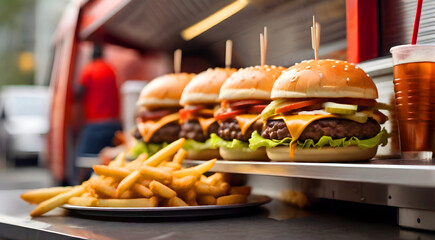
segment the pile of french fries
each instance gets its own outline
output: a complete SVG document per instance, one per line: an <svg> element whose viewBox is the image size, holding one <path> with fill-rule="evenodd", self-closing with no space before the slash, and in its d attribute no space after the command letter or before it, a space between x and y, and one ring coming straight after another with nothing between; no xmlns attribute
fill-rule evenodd
<svg viewBox="0 0 435 240"><path fill-rule="evenodd" d="M246 203L251 191L250 186L239 186L231 187L224 174L216 173L208 177L203 174L210 170L217 160L213 159L193 167L182 169L182 163L186 156L186 151L182 149L185 139L179 139L149 158L144 153L131 162L126 162L123 152L107 165L97 165L93 167L96 176L78 186L70 187L59 187L31 190L22 194L21 198L30 203L39 205L29 214L33 217L40 216L57 207L67 204L89 207L166 207L212 205L222 205Z"/></svg>

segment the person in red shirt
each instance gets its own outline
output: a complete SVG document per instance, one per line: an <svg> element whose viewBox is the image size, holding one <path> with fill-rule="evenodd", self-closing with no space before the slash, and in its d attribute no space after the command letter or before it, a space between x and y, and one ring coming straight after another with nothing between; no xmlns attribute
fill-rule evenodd
<svg viewBox="0 0 435 240"><path fill-rule="evenodd" d="M112 140L116 131L121 130L121 125L119 121L119 92L114 72L108 63L103 60L103 53L100 45L94 45L93 60L83 68L75 94L76 100L81 101L84 109L85 117L85 125L81 131L78 138L76 154L76 162L79 157L96 156L105 146L113 146ZM90 172L84 173L77 168L75 162L70 180L73 184L85 180L89 176Z"/></svg>

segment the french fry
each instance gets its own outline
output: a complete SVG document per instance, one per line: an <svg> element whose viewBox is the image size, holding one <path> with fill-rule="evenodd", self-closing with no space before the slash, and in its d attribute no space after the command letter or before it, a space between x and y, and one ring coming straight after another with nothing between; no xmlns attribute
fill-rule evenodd
<svg viewBox="0 0 435 240"><path fill-rule="evenodd" d="M149 188L150 183L154 180L146 179L141 179L140 184L145 186L145 187Z"/></svg>
<svg viewBox="0 0 435 240"><path fill-rule="evenodd" d="M161 183L154 180L155 181L152 181L150 185L150 190L155 194L153 195L159 196L166 199L169 199L177 195L175 191L166 186Z"/></svg>
<svg viewBox="0 0 435 240"><path fill-rule="evenodd" d="M91 181L90 187L100 196L108 198L115 198L116 196L116 188L112 186L106 185L99 181L93 181L92 183Z"/></svg>
<svg viewBox="0 0 435 240"><path fill-rule="evenodd" d="M91 197L73 197L68 200L68 204L78 206L90 207L95 206L98 200L97 198Z"/></svg>
<svg viewBox="0 0 435 240"><path fill-rule="evenodd" d="M210 195L201 195L197 197L197 201L199 205L216 205L216 198L214 196Z"/></svg>
<svg viewBox="0 0 435 240"><path fill-rule="evenodd" d="M146 179L155 180L160 181L158 182L171 181L172 179L172 174L159 168L147 166L142 166L139 171L140 171L141 176Z"/></svg>
<svg viewBox="0 0 435 240"><path fill-rule="evenodd" d="M206 176L202 175L200 177L200 181L205 182L206 182L207 178Z"/></svg>
<svg viewBox="0 0 435 240"><path fill-rule="evenodd" d="M180 178L190 175L195 175L193 176L199 177L204 173L208 171L212 168L216 161L216 159L211 159L213 160L210 160L201 164L190 168L178 170L179 171L174 171L173 174L175 177Z"/></svg>
<svg viewBox="0 0 435 240"><path fill-rule="evenodd" d="M230 188L231 187L229 183L225 182L220 183L217 187L219 188L219 190L216 194L215 197L220 196L228 194L228 192Z"/></svg>
<svg viewBox="0 0 435 240"><path fill-rule="evenodd" d="M82 195L85 191L85 187L82 185L80 186L74 187L72 190L62 193L51 198L39 204L30 214L33 217L41 216L43 214L47 212L68 202L69 199L73 197Z"/></svg>
<svg viewBox="0 0 435 240"><path fill-rule="evenodd" d="M157 166L166 159L170 157L176 153L184 144L185 140L184 138L181 138L173 142L152 156L144 162L144 164L150 166L155 167Z"/></svg>
<svg viewBox="0 0 435 240"><path fill-rule="evenodd" d="M117 168L122 167L125 165L125 152L121 152L121 153L117 155L117 156L114 160L110 162L108 166Z"/></svg>
<svg viewBox="0 0 435 240"><path fill-rule="evenodd" d="M103 176L101 180L102 183L107 185L114 186L118 184L120 180L121 179L116 179L112 177L109 177Z"/></svg>
<svg viewBox="0 0 435 240"><path fill-rule="evenodd" d="M170 158L166 158L165 160L161 161L159 165L156 167L162 167L168 162L172 159Z"/></svg>
<svg viewBox="0 0 435 240"><path fill-rule="evenodd" d="M83 193L80 197L85 198L87 198L94 197L92 193L88 192Z"/></svg>
<svg viewBox="0 0 435 240"><path fill-rule="evenodd" d="M167 172L172 172L175 170L173 168L164 166L160 166L157 168Z"/></svg>
<svg viewBox="0 0 435 240"><path fill-rule="evenodd" d="M171 184L171 188L179 194L186 192L192 188L195 185L196 179L194 176L189 175L182 178L173 180Z"/></svg>
<svg viewBox="0 0 435 240"><path fill-rule="evenodd" d="M173 160L172 162L180 165L182 164L187 155L187 151L182 148L180 148L174 156Z"/></svg>
<svg viewBox="0 0 435 240"><path fill-rule="evenodd" d="M224 195L228 192L229 188L230 187L228 183L222 183L218 186L213 186L208 184L204 182L197 182L195 185L195 189L199 195L211 195L215 197L219 197Z"/></svg>
<svg viewBox="0 0 435 240"><path fill-rule="evenodd" d="M111 166L98 165L94 165L93 168L95 174L102 176L107 176L112 177L118 179L122 179L128 176L130 173L129 171L119 168Z"/></svg>
<svg viewBox="0 0 435 240"><path fill-rule="evenodd" d="M230 188L229 194L239 194L249 196L251 193L251 187L247 186L235 186Z"/></svg>
<svg viewBox="0 0 435 240"><path fill-rule="evenodd" d="M145 161L146 160L148 159L148 154L146 153L142 153L134 160L130 162L125 167L131 171L135 170L141 167Z"/></svg>
<svg viewBox="0 0 435 240"><path fill-rule="evenodd" d="M74 187L55 187L51 188L46 188L31 190L27 191L20 196L23 200L29 203L34 204L38 204L57 195L71 190Z"/></svg>
<svg viewBox="0 0 435 240"><path fill-rule="evenodd" d="M148 198L152 196L153 196L153 192L147 187L143 185L139 184L136 183L133 187L133 189L137 194L146 198Z"/></svg>
<svg viewBox="0 0 435 240"><path fill-rule="evenodd" d="M287 203L289 203L296 206L300 208L304 208L310 205L310 203L307 196L301 191L288 190L282 192L282 200Z"/></svg>
<svg viewBox="0 0 435 240"><path fill-rule="evenodd" d="M137 170L135 170L122 180L119 184L116 190L116 196L118 197L122 195L122 193L123 193L131 188L139 179L141 175L141 173Z"/></svg>
<svg viewBox="0 0 435 240"><path fill-rule="evenodd" d="M117 197L120 199L129 199L134 198L137 196L130 190L128 190L124 192L119 196Z"/></svg>
<svg viewBox="0 0 435 240"><path fill-rule="evenodd" d="M192 188L187 192L182 195L182 198L188 205L193 206L198 206L198 204L196 200L197 196L197 195L196 191Z"/></svg>
<svg viewBox="0 0 435 240"><path fill-rule="evenodd" d="M126 199L101 199L97 201L96 206L99 207L156 207L157 205L157 200L154 196L150 198L146 198Z"/></svg>
<svg viewBox="0 0 435 240"><path fill-rule="evenodd" d="M165 167L171 169L171 171L178 170L182 169L181 168L181 164L176 163L172 162L164 162L163 166L161 167Z"/></svg>
<svg viewBox="0 0 435 240"><path fill-rule="evenodd" d="M238 204L247 203L247 196L238 194L235 194L231 195L223 196L216 199L216 205L225 205Z"/></svg>
<svg viewBox="0 0 435 240"><path fill-rule="evenodd" d="M214 173L214 174L208 177L204 182L209 184L212 185L216 185L218 182L223 181L223 175L220 173Z"/></svg>
<svg viewBox="0 0 435 240"><path fill-rule="evenodd" d="M190 206L180 198L175 196L175 197L170 198L167 203L169 207L173 207L186 206Z"/></svg>

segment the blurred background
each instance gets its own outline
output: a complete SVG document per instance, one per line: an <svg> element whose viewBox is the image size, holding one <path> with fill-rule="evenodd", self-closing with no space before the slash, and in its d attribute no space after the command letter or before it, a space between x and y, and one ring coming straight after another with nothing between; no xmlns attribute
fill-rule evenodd
<svg viewBox="0 0 435 240"><path fill-rule="evenodd" d="M63 12L69 1L65 0L54 1L48 0L18 0L14 1L0 0L0 107L1 112L0 131L0 189L28 188L42 186L53 185L50 172L46 168L46 134L49 128L49 111L50 97L48 88L51 64L50 60L53 53L53 35Z"/></svg>
<svg viewBox="0 0 435 240"><path fill-rule="evenodd" d="M77 140L85 123L82 103L77 101L75 88L82 80L83 69L91 62L95 43L102 46L103 59L113 70L119 95L119 119L124 132L128 132L134 123L135 102L140 91L147 82L158 76L172 71L172 53L177 48L183 49L182 71L198 73L210 67L222 67L224 63L225 41L230 38L233 42L233 67L257 66L260 62L259 35L267 25L269 33L267 63L287 67L303 60L313 58L310 31L313 14L321 25L320 57L347 60L354 63L384 59L385 68L391 68L389 50L391 46L410 42L416 1L401 0L179 0L0 0L0 107L1 112L0 131L0 189L31 188L62 184L69 184L73 167L89 167L97 155L83 156L79 162L76 152ZM434 43L435 1L424 1L418 43ZM387 96L384 102L389 102L391 96Z"/></svg>

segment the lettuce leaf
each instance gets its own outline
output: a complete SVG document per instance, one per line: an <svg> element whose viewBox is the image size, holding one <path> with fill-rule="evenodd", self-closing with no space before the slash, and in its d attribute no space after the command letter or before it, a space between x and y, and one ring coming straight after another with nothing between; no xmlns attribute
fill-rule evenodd
<svg viewBox="0 0 435 240"><path fill-rule="evenodd" d="M322 136L316 144L313 139L308 139L304 141L297 141L298 148L320 148L325 146L338 147L357 146L360 148L365 149L374 147L378 145L384 146L387 144L389 135L385 129L383 129L374 137L369 139L365 139L361 140L355 137L346 140L346 138L337 139L333 139L329 136ZM277 145L289 146L292 138L287 138L280 140L268 139L261 137L255 130L250 137L249 142L249 149L255 150L260 147L264 147L269 148L279 146Z"/></svg>
<svg viewBox="0 0 435 240"><path fill-rule="evenodd" d="M134 147L129 150L128 154L127 154L129 158L133 158L133 159L137 158L140 154L145 153L147 153L149 157L150 156L154 155L156 153L160 150L168 145L169 144L165 142L160 144L150 143L146 143L142 141L137 141Z"/></svg>
<svg viewBox="0 0 435 240"><path fill-rule="evenodd" d="M231 141L227 141L221 138L215 134L214 133L210 135L211 145L211 146L215 148L222 147L229 149L237 149L247 151L253 151L249 148L249 144L245 142L239 141L241 140L234 139Z"/></svg>
<svg viewBox="0 0 435 240"><path fill-rule="evenodd" d="M213 146L212 145L212 138L211 140L210 138L205 141L207 142L200 142L190 139L186 139L185 143L184 143L183 147L185 150L194 149L199 151L209 149L216 149L219 147Z"/></svg>

